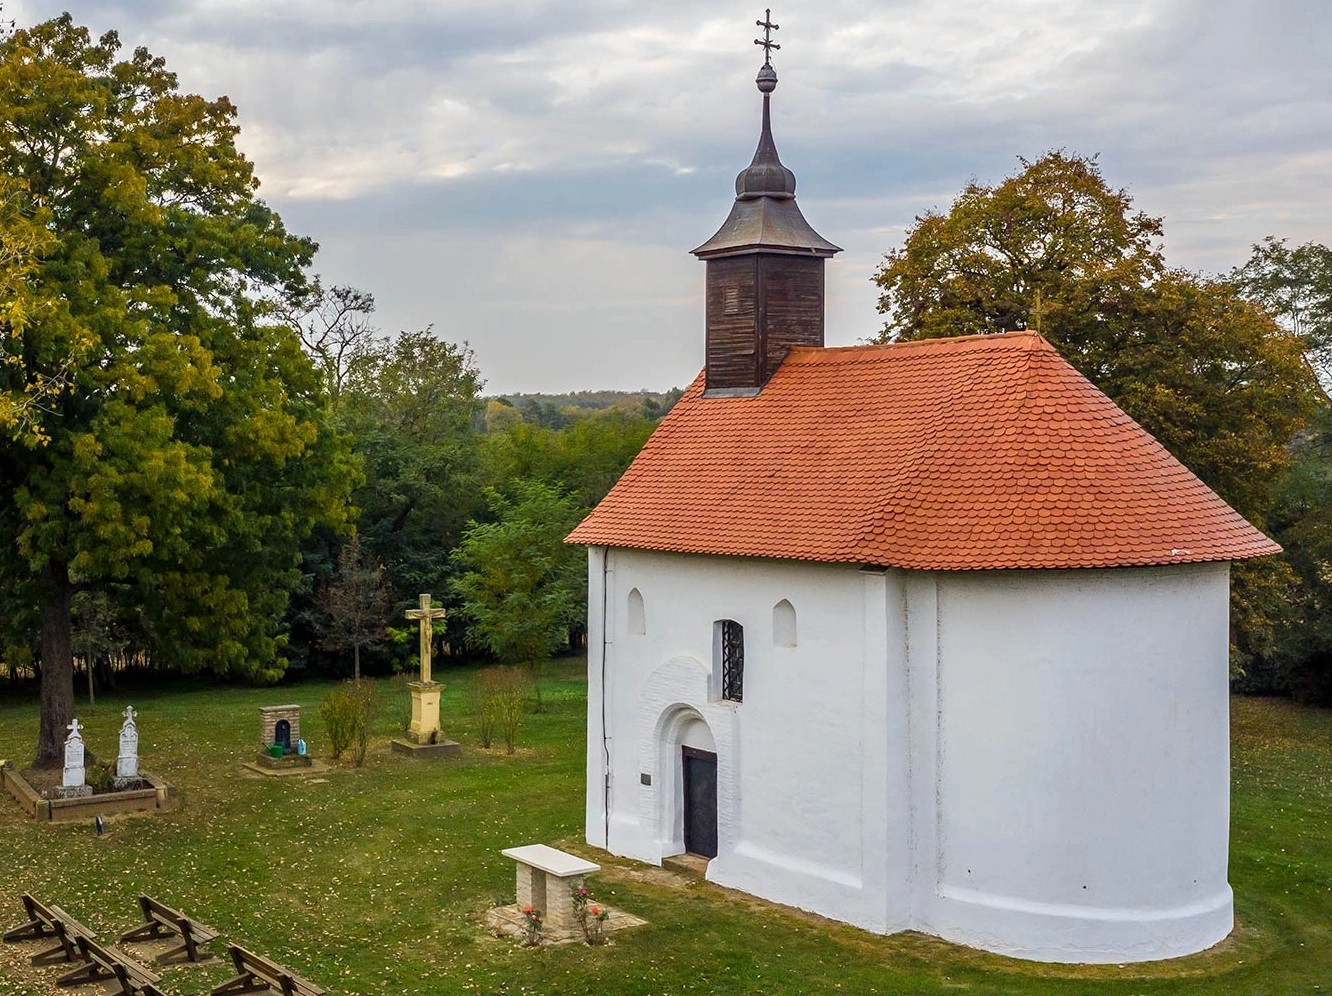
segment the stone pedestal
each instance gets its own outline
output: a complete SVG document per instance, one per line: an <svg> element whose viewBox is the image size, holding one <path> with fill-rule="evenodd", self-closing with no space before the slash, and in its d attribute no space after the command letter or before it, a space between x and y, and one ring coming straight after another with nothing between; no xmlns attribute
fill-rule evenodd
<svg viewBox="0 0 1332 996"><path fill-rule="evenodd" d="M575 918L571 891L584 885L584 875L574 875L563 878L551 877L543 870L519 863L517 871L517 904L520 909L530 906L543 914L543 929L553 932L576 931L580 929Z"/></svg>
<svg viewBox="0 0 1332 996"><path fill-rule="evenodd" d="M439 707L442 684L432 681L415 681L409 683L412 708L410 725L406 733L406 739L411 743L420 745L436 743L440 738Z"/></svg>

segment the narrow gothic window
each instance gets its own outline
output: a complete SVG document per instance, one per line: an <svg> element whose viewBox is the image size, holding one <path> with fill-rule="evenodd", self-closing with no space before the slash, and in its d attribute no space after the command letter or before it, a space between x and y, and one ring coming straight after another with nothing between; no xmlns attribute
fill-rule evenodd
<svg viewBox="0 0 1332 996"><path fill-rule="evenodd" d="M783 599L774 606L773 613L773 642L775 646L790 648L797 647L796 611L789 600Z"/></svg>
<svg viewBox="0 0 1332 996"><path fill-rule="evenodd" d="M738 702L742 701L743 691L744 645L743 626L732 620L722 620L717 624L718 630L717 652L719 657L721 699Z"/></svg>
<svg viewBox="0 0 1332 996"><path fill-rule="evenodd" d="M637 588L632 588L628 595L627 618L627 628L629 633L633 635L644 635L646 631L644 603L643 597Z"/></svg>

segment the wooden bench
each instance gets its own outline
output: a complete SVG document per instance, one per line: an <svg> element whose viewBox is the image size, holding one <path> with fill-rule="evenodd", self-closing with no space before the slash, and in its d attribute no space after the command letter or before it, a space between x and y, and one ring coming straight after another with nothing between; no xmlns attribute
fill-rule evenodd
<svg viewBox="0 0 1332 996"><path fill-rule="evenodd" d="M280 993L284 996L321 996L325 990L267 959L252 953L234 944L228 946L228 952L235 966L238 976L212 989L209 996L230 996L271 991Z"/></svg>
<svg viewBox="0 0 1332 996"><path fill-rule="evenodd" d="M543 844L536 844L506 849L501 853L517 862L517 902L519 907L532 907L543 914L545 928L554 932L568 932L580 930L574 915L572 890L582 885L584 876L600 870L600 865Z"/></svg>
<svg viewBox="0 0 1332 996"><path fill-rule="evenodd" d="M180 937L184 943L159 954L154 960L156 964L163 965L180 960L196 963L215 959L213 952L201 946L207 944L219 936L216 929L193 920L178 911L159 902L144 894L139 894L138 899L146 923L121 935L119 939L121 943L137 941L154 940L170 937Z"/></svg>
<svg viewBox="0 0 1332 996"><path fill-rule="evenodd" d="M70 963L80 961L82 957L78 944L80 938L95 940L95 933L71 917L58 906L42 904L29 894L23 894L22 899L28 922L3 933L3 941L10 942L56 938L56 944L33 955L30 962L34 965L47 965L63 962Z"/></svg>
<svg viewBox="0 0 1332 996"><path fill-rule="evenodd" d="M156 985L161 981L159 977L120 951L102 946L94 940L80 935L77 942L84 963L56 979L56 985L65 988L100 982L106 982L105 992L113 996L164 996Z"/></svg>

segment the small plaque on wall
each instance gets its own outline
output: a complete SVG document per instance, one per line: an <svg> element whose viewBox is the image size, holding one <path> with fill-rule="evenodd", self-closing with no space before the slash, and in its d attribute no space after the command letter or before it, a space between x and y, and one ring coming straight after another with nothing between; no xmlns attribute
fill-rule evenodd
<svg viewBox="0 0 1332 996"><path fill-rule="evenodd" d="M650 786L652 783L652 778L650 774L646 773L640 773L640 781L643 786Z"/></svg>

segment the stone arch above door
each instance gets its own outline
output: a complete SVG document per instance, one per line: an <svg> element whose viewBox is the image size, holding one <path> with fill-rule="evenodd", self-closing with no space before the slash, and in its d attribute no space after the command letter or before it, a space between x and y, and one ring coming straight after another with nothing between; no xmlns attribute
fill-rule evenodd
<svg viewBox="0 0 1332 996"><path fill-rule="evenodd" d="M709 736L717 759L717 808L719 857L733 847L738 838L739 806L736 792L738 753L735 704L709 701L710 668L695 657L672 657L658 666L643 684L639 708L638 727L641 772L651 784L639 784L639 824L655 838L663 857L684 852L680 748L686 740L700 737L699 723Z"/></svg>

